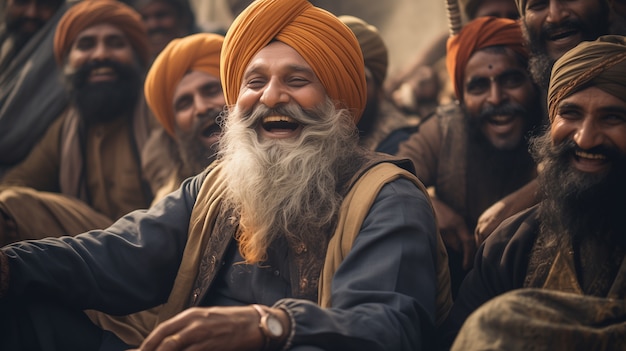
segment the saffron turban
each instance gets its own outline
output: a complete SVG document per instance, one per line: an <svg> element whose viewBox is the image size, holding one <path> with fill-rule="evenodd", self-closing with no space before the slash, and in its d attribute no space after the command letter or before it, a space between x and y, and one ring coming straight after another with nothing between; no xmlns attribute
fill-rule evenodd
<svg viewBox="0 0 626 351"><path fill-rule="evenodd" d="M65 58L78 35L84 30L95 25L106 23L114 26L120 29L126 36L133 47L141 62L147 67L150 59L149 52L149 47L146 29L139 14L132 8L119 1L113 0L85 0L78 2L67 11L60 20L55 33L54 40L54 50L55 58L58 64L62 65Z"/></svg>
<svg viewBox="0 0 626 351"><path fill-rule="evenodd" d="M621 99L626 101L626 37L613 35L600 36L596 41L583 41L567 52L553 64L548 94L548 103L549 115L551 122L556 115L557 107L561 100L589 86L593 86Z"/></svg>
<svg viewBox="0 0 626 351"><path fill-rule="evenodd" d="M376 27L371 25L359 18L353 16L343 15L338 18L351 29L359 42L364 60L364 65L369 69L373 76L377 86L382 86L387 73L388 65L388 51L386 46Z"/></svg>
<svg viewBox="0 0 626 351"><path fill-rule="evenodd" d="M199 33L170 41L166 47L162 50L153 63L145 79L144 90L146 101L157 119L161 123L168 134L175 137L175 118L173 108L173 96L179 82L190 71L201 71L219 78L220 70L219 71L220 55L224 37L218 34L206 33Z"/></svg>
<svg viewBox="0 0 626 351"><path fill-rule="evenodd" d="M514 20L504 18L486 17L480 17L470 22L464 26L458 34L450 37L447 42L447 47L446 64L448 73L451 78L456 97L459 101L463 101L463 89L465 77L465 70L468 62L474 53L482 49L493 46L506 46L523 57L528 58L528 53L525 47L524 40L521 29L518 22Z"/></svg>
<svg viewBox="0 0 626 351"><path fill-rule="evenodd" d="M243 80L243 74L252 58L272 40L277 40L288 45L298 52L312 68L329 96L342 108L348 108L357 123L364 108L367 96L363 57L357 39L350 29L335 16L327 11L314 6L305 0L256 0L249 5L232 23L225 37L220 64L222 84L227 105L231 105L236 102Z"/></svg>

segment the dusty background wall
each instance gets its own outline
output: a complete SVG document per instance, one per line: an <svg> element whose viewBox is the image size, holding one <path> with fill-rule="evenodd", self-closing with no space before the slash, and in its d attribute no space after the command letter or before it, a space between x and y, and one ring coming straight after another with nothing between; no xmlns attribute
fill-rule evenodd
<svg viewBox="0 0 626 351"><path fill-rule="evenodd" d="M390 54L390 61L389 74L392 74L409 62L435 37L446 31L447 24L444 0L311 0L312 3L337 15L352 15L361 18L378 27L388 47ZM232 21L233 15L230 7L245 5L246 0L190 0L196 12L199 22L204 23L206 27L217 26L226 26Z"/></svg>

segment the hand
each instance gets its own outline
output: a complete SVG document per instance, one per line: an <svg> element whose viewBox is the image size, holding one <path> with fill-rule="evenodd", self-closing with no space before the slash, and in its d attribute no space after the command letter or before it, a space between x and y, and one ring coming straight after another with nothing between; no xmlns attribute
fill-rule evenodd
<svg viewBox="0 0 626 351"><path fill-rule="evenodd" d="M238 306L236 307L195 307L186 310L159 325L144 341L138 350L145 351L169 351L190 349L207 350L233 351L260 350L264 345L265 340L259 327L260 316L252 306Z"/></svg>
<svg viewBox="0 0 626 351"><path fill-rule="evenodd" d="M507 218L521 211L534 205L539 201L538 192L538 181L534 179L519 189L505 197L491 206L482 213L477 222L474 235L477 247L484 242L487 238L497 227L503 221Z"/></svg>
<svg viewBox="0 0 626 351"><path fill-rule="evenodd" d="M448 206L433 197L432 201L437 219L439 230L446 247L455 251L463 253L463 269L467 269L471 268L476 250L475 240L468 229L463 218Z"/></svg>

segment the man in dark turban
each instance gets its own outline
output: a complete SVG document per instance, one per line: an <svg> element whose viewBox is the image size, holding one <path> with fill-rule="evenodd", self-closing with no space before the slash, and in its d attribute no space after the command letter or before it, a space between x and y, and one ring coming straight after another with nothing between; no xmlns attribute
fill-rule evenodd
<svg viewBox="0 0 626 351"><path fill-rule="evenodd" d="M553 67L548 94L550 128L534 140L532 148L543 169L538 178L543 199L539 204L508 219L488 238L478 252L473 269L464 282L444 330L453 335L466 322L453 348L459 350L505 349L510 350L620 350L625 348L626 318L626 243L624 214L626 210L626 186L623 181L626 174L626 42L623 36L602 36L596 40L583 42L559 58ZM521 288L515 293L504 293Z"/></svg>
<svg viewBox="0 0 626 351"><path fill-rule="evenodd" d="M540 103L538 90L527 73L527 53L524 47L522 34L517 22L509 19L490 17L481 17L469 23L456 35L448 40L447 66L457 100L453 103L440 106L432 116L420 123L416 132L400 145L397 155L410 158L416 166L418 176L427 187L433 187L434 195L433 200L440 230L448 249L453 295L455 294L473 259L476 245L473 234L479 217L486 208L533 179L536 174L536 166L528 152L527 135L540 123Z"/></svg>
<svg viewBox="0 0 626 351"><path fill-rule="evenodd" d="M140 350L171 349L257 350L308 349L420 350L429 348L435 326L444 318L451 301L445 249L438 233L427 193L413 173L410 161L359 149L356 125L367 102L363 55L352 31L332 14L303 0L256 0L236 18L225 37L220 59L220 76L227 106L218 157L204 172L183 182L180 188L146 210L132 212L108 228L61 239L25 242L0 248L0 317L24 328L56 316L72 320L82 332L57 330L30 328L27 333L13 333L11 328L0 328L0 342L38 341L53 347L69 340L82 349L103 349L116 337L85 321L83 308L121 315L160 305L158 316L141 346ZM53 309L57 301L62 303L62 315Z"/></svg>
<svg viewBox="0 0 626 351"><path fill-rule="evenodd" d="M617 3L620 1L608 0L595 0L573 1L550 0L542 2L539 6L534 5L534 1L522 0L515 0L521 17L521 22L529 47L531 58L531 72L535 81L547 90L552 66L557 59L580 42L584 40L593 40L602 35L609 34L626 34L626 23L621 15L613 9L613 2Z"/></svg>
<svg viewBox="0 0 626 351"><path fill-rule="evenodd" d="M388 100L383 91L383 83L387 75L388 61L388 53L387 48L377 28L359 18L353 16L343 15L338 18L343 22L354 32L363 53L367 86L367 102L361 118L357 124L359 132L359 144L368 149L389 154L396 154L399 143L408 137L419 120L416 116L407 115L402 112L392 103Z"/></svg>
<svg viewBox="0 0 626 351"><path fill-rule="evenodd" d="M0 204L0 243L4 244L18 240L79 233L89 229L103 227L132 210L150 205L152 195L142 175L140 153L154 122L141 95L143 77L149 57L146 34L139 15L131 8L116 0L85 0L71 7L60 20L54 38L54 52L58 65L63 69L65 82L71 98L71 104L54 122L26 159L6 173L1 181Z"/></svg>

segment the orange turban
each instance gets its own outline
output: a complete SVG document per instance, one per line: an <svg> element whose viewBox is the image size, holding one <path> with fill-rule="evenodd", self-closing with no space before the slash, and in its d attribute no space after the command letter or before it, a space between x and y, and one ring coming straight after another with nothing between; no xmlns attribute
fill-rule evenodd
<svg viewBox="0 0 626 351"><path fill-rule="evenodd" d="M353 32L334 15L303 0L255 0L234 21L226 34L221 59L221 78L227 104L231 105L236 102L242 84L244 71L255 54L275 39L288 45L297 51L310 65L330 97L342 107L348 107L357 123L365 106L367 93L364 72L364 62L358 42Z"/></svg>
<svg viewBox="0 0 626 351"><path fill-rule="evenodd" d="M469 60L475 52L488 47L495 46L505 46L524 57L528 58L528 53L525 47L524 40L520 26L518 21L504 18L486 17L481 17L466 24L457 35L452 36L448 39L447 48L446 64L448 73L451 78L456 96L459 101L463 101L463 89L465 77L465 70Z"/></svg>
<svg viewBox="0 0 626 351"><path fill-rule="evenodd" d="M67 11L60 20L55 33L54 40L54 52L57 63L62 66L65 57L67 56L74 41L83 30L95 25L105 23L113 25L117 27L124 32L144 66L148 66L150 60L147 33L141 17L135 10L119 1L113 0L84 0L78 2Z"/></svg>
<svg viewBox="0 0 626 351"><path fill-rule="evenodd" d="M144 91L147 103L165 129L171 136L175 136L175 124L173 108L173 98L175 89L185 74L192 70L204 72L219 78L220 53L224 37L218 34L204 33L199 33L185 37L172 40L160 53L153 63L145 79Z"/></svg>
<svg viewBox="0 0 626 351"><path fill-rule="evenodd" d="M596 41L583 41L563 55L553 65L548 93L548 103L549 115L551 122L556 115L557 108L561 100L589 86L594 86L614 96L626 101L626 38L618 35L608 35L599 37Z"/></svg>

